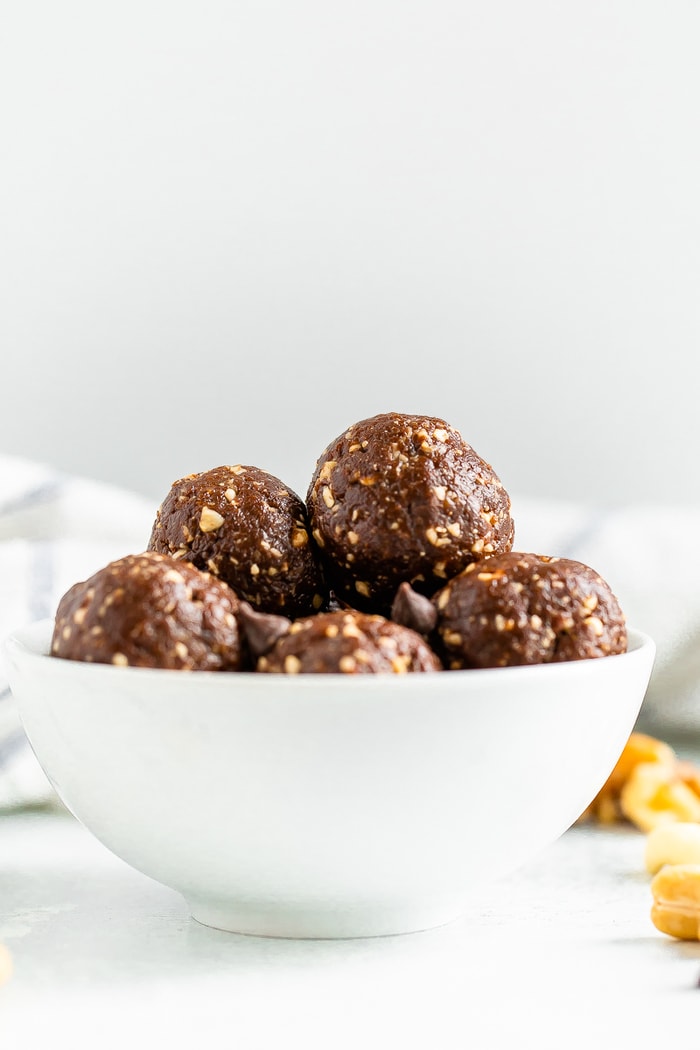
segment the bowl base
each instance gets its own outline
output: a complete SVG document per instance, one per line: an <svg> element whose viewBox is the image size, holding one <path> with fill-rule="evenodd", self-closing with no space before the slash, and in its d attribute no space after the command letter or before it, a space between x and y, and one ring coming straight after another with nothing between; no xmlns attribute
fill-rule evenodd
<svg viewBox="0 0 700 1050"><path fill-rule="evenodd" d="M444 907L419 905L413 907L377 906L349 907L341 905L331 907L276 903L201 900L190 896L187 900L192 918L202 925L231 933L263 937L291 939L343 939L390 936L419 932L445 925L454 920L464 911L464 905Z"/></svg>

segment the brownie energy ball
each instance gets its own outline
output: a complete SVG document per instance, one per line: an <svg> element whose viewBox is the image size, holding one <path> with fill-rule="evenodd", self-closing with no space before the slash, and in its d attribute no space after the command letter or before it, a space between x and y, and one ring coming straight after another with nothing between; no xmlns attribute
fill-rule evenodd
<svg viewBox="0 0 700 1050"><path fill-rule="evenodd" d="M226 584L186 563L154 552L145 552L113 561L83 582L76 583L60 600L56 615L51 648L51 655L71 660L129 666L186 670L240 670L244 661L237 617L239 604L235 594Z"/></svg>
<svg viewBox="0 0 700 1050"><path fill-rule="evenodd" d="M310 538L305 506L301 498L274 476L255 466L234 465L217 467L176 481L158 510L148 548L188 562L228 583L238 594L259 610L296 617L321 609L326 597L326 591L315 545Z"/></svg>
<svg viewBox="0 0 700 1050"><path fill-rule="evenodd" d="M439 659L420 635L379 615L349 610L341 610L319 614L290 623L289 632L277 637L269 651L258 658L257 671L270 673L334 673L357 674L426 672L443 670Z"/></svg>
<svg viewBox="0 0 700 1050"><path fill-rule="evenodd" d="M479 557L512 549L514 531L510 498L492 468L463 439L458 431L440 418L387 412L356 423L330 444L319 458L307 494L307 505L313 536L320 548L329 583L338 597L361 609L388 614L398 586L406 581L428 596Z"/></svg>
<svg viewBox="0 0 700 1050"><path fill-rule="evenodd" d="M571 559L511 552L482 559L451 580L432 598L438 613L436 632L448 668L494 667L587 659L625 652L627 641L625 619L617 599L604 579L589 566Z"/></svg>

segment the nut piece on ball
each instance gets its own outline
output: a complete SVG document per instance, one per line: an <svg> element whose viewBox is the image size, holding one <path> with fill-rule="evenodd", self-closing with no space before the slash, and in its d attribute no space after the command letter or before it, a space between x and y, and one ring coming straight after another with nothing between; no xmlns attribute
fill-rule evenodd
<svg viewBox="0 0 700 1050"><path fill-rule="evenodd" d="M233 671L242 669L244 661L238 622L239 599L226 584L188 564L154 552L146 552L114 560L85 581L74 584L60 600L56 614L51 649L52 656L71 660L127 666L187 670Z"/></svg>
<svg viewBox="0 0 700 1050"><path fill-rule="evenodd" d="M357 422L331 443L319 458L306 496L312 534L320 548L329 583L339 597L355 607L388 615L395 594L401 582L409 582L418 591L430 596L449 579L478 558L512 549L514 531L510 498L493 470L464 440L458 431L440 418L388 412Z"/></svg>
<svg viewBox="0 0 700 1050"><path fill-rule="evenodd" d="M270 650L258 660L257 671L272 673L337 673L354 674L427 672L443 670L438 658L422 637L413 631L378 615L348 610L339 610L319 614L298 620L291 624L288 633L278 638Z"/></svg>
<svg viewBox="0 0 700 1050"><path fill-rule="evenodd" d="M255 466L234 465L217 467L176 481L158 510L148 545L150 549L190 562L198 568L219 577L258 610L293 617L312 613L323 606L327 593L315 545L310 538L305 506L301 498L274 476Z"/></svg>
<svg viewBox="0 0 700 1050"><path fill-rule="evenodd" d="M571 559L511 552L482 559L451 580L432 599L438 611L437 634L445 664L450 669L520 665L587 659L625 652L627 643L625 619L618 601L605 580L589 566Z"/></svg>

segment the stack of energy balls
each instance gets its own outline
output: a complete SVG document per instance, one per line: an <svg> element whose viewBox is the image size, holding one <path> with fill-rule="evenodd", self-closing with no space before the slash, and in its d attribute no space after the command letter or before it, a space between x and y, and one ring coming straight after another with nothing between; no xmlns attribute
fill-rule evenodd
<svg viewBox="0 0 700 1050"><path fill-rule="evenodd" d="M514 531L510 497L490 465L481 458L454 427L438 418L390 412L356 422L329 444L318 459L304 501L278 478L255 466L221 466L176 480L157 511L147 550L116 560L65 593L57 609L51 651L55 657L124 666L272 673L403 673L507 666L594 658L624 652L627 642L624 614L608 583L589 566L570 559L513 551Z"/></svg>

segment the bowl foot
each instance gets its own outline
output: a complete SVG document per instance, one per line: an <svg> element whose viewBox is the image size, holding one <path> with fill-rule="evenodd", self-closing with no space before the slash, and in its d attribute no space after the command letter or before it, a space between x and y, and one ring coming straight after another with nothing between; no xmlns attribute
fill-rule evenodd
<svg viewBox="0 0 700 1050"><path fill-rule="evenodd" d="M193 919L205 926L228 932L255 936L294 939L341 939L388 936L418 932L445 925L458 917L465 906L444 907L419 905L413 907L345 905L314 905L280 902L217 901L197 899L190 896L187 901Z"/></svg>

